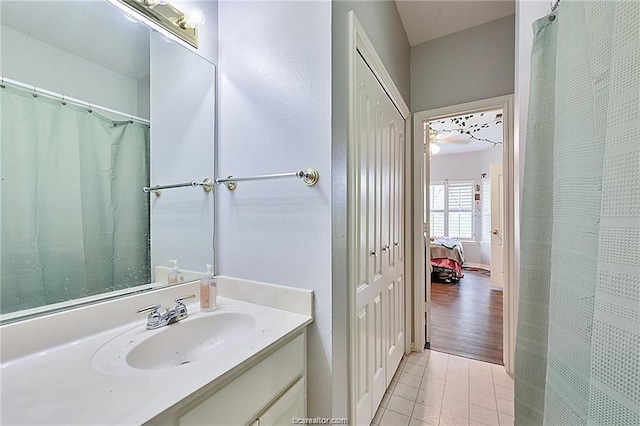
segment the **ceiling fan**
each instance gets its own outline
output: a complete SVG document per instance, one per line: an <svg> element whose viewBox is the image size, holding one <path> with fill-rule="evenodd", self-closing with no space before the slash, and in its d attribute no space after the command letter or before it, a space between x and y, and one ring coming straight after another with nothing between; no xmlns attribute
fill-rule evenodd
<svg viewBox="0 0 640 426"><path fill-rule="evenodd" d="M429 127L429 137L430 143L445 144L443 143L451 144L455 144L464 145L469 143L473 140L467 136L467 135L455 132L442 131L438 131Z"/></svg>
<svg viewBox="0 0 640 426"><path fill-rule="evenodd" d="M471 138L467 138L463 135L454 134L447 132L439 132L429 127L429 148L432 155L439 153L442 148L438 145L445 144L450 144L463 145L467 144L471 142Z"/></svg>
<svg viewBox="0 0 640 426"><path fill-rule="evenodd" d="M495 115L494 120L480 120L484 113L452 117L444 120L434 121L430 123L425 123L425 136L428 129L430 152L433 154L440 152L440 145L444 144L461 145L467 145L474 141L482 141L492 143L494 146L502 141L496 141L476 136L476 133L495 125L502 123L502 113L500 112ZM451 129L435 129L431 124L443 125L450 122Z"/></svg>

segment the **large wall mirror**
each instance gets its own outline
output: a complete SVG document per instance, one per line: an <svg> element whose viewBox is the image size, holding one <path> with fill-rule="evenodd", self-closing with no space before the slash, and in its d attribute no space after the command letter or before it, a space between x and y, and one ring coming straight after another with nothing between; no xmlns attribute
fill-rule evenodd
<svg viewBox="0 0 640 426"><path fill-rule="evenodd" d="M0 1L1 28L0 93L0 204L0 319L7 321L165 285L169 259L177 259L182 270L203 271L206 263L213 262L213 195L197 187L165 190L160 197L141 190L145 187L213 178L215 66L184 45L150 28L105 0L87 1Z"/></svg>

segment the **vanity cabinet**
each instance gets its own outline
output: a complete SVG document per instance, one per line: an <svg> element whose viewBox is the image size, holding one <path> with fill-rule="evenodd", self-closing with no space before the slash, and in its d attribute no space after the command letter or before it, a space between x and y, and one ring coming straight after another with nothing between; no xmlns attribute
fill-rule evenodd
<svg viewBox="0 0 640 426"><path fill-rule="evenodd" d="M262 358L256 361L243 371L238 371L227 383L205 392L172 411L149 422L149 424L167 424L183 426L208 425L290 425L293 417L306 417L306 333L302 332L288 339Z"/></svg>
<svg viewBox="0 0 640 426"><path fill-rule="evenodd" d="M304 378L301 378L293 385L268 409L259 417L255 425L260 426L265 426L288 425L292 424L292 418L300 418L306 416L306 388Z"/></svg>
<svg viewBox="0 0 640 426"><path fill-rule="evenodd" d="M19 322L0 326L3 344L0 358L2 365L1 424L38 425L104 424L109 425L180 425L235 426L292 424L291 417L306 417L306 327L312 323L313 292L306 290L219 276L219 307L214 313L200 313L194 308L191 316L180 322L152 332L145 329L141 318L130 319L139 307L156 303L169 304L180 295L197 293L200 283L193 282ZM87 325L100 322L105 329L88 330ZM49 338L52 329L58 330L56 340ZM106 325L94 318L110 320ZM113 313L125 314L123 319ZM140 353L130 357L135 349Z"/></svg>

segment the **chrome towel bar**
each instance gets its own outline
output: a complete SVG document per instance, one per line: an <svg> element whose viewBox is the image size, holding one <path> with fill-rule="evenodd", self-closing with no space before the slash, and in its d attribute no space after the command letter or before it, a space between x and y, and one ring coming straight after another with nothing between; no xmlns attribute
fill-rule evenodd
<svg viewBox="0 0 640 426"><path fill-rule="evenodd" d="M234 190L237 186L237 182L244 181L266 180L284 178L295 177L303 180L304 183L308 186L313 186L319 181L319 173L314 169L307 169L293 172L273 174L253 176L249 177L235 177L231 175L226 178L215 178L215 184L224 184L230 190Z"/></svg>
<svg viewBox="0 0 640 426"><path fill-rule="evenodd" d="M319 173L314 169L306 169L293 172L253 176L247 177L235 177L230 175L226 178L216 178L215 182L208 178L204 178L202 182L193 181L189 182L165 185L158 185L151 187L144 187L143 192L148 193L153 192L156 196L160 197L163 189L168 189L186 187L202 187L205 192L209 192L213 190L214 184L224 184L230 190L234 190L237 186L237 182L244 181L249 181L264 180L295 177L301 179L308 186L313 186L319 181Z"/></svg>
<svg viewBox="0 0 640 426"><path fill-rule="evenodd" d="M158 185L151 187L144 187L142 191L146 193L153 192L157 197L161 197L162 190L167 189L186 187L196 187L201 186L205 192L211 192L213 189L213 181L209 178L205 177L202 182L191 181L191 182L173 184L165 185Z"/></svg>

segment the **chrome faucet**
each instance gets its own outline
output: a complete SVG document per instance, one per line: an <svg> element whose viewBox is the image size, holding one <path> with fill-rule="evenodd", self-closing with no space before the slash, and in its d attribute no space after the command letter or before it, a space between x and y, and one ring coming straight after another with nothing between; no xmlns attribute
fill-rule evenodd
<svg viewBox="0 0 640 426"><path fill-rule="evenodd" d="M195 298L194 294L183 296L174 299L177 304L173 310L165 309L165 313L161 314L159 311L161 304L155 304L139 309L136 313L150 312L147 318L146 329L151 330L156 329L179 321L188 317L187 307L183 302L188 299Z"/></svg>

